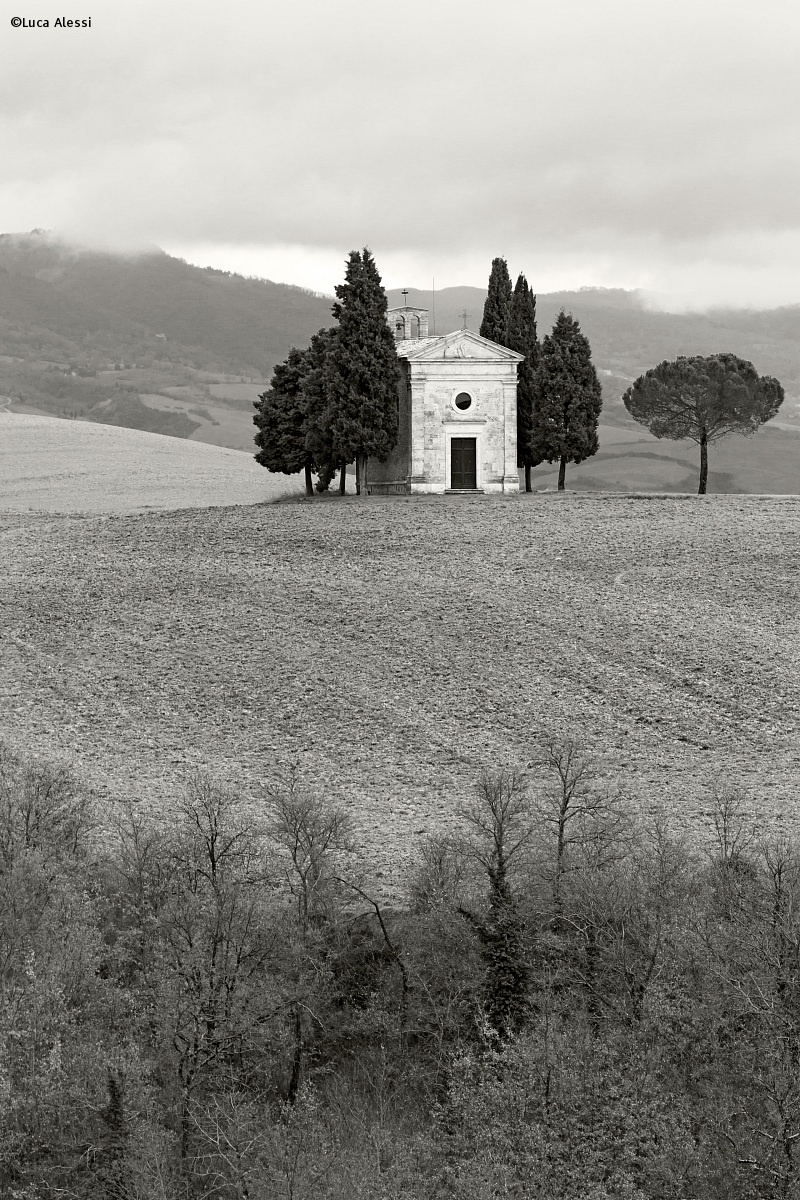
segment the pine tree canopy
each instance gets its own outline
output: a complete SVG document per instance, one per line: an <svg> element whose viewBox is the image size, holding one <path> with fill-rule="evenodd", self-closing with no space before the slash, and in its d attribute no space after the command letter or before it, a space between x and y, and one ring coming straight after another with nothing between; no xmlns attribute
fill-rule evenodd
<svg viewBox="0 0 800 1200"><path fill-rule="evenodd" d="M602 405L602 390L591 357L590 345L574 318L561 310L552 332L543 339L536 376L536 395L530 441L530 453L532 463L561 461L579 463L597 452L598 446L598 420Z"/></svg>
<svg viewBox="0 0 800 1200"><path fill-rule="evenodd" d="M398 433L398 398L399 362L396 354L394 338L386 320L387 304L379 273L369 250L365 248L362 252L352 251L347 264L344 283L336 286L337 301L333 306L333 313L340 323L326 363L326 387L330 404L332 436L339 456L347 461L372 456L384 460L396 444Z"/></svg>
<svg viewBox="0 0 800 1200"><path fill-rule="evenodd" d="M622 397L625 407L634 419L643 424L658 438L716 441L732 433L751 435L763 424L775 416L784 398L783 386L771 376L759 377L752 363L728 352L710 356L679 357L674 361L665 361L638 378Z"/></svg>
<svg viewBox="0 0 800 1200"><path fill-rule="evenodd" d="M729 352L710 356L679 357L674 361L665 361L638 378L622 397L625 407L634 419L643 424L658 438L695 440L700 446L699 494L706 493L708 474L708 445L732 433L750 436L776 414L784 398L784 389L777 379L768 376L760 377L751 363Z"/></svg>
<svg viewBox="0 0 800 1200"><path fill-rule="evenodd" d="M536 299L523 274L519 274L511 302L506 346L526 356L518 369L517 400L517 463L519 467L533 464L530 455L530 439L535 399L535 378L539 355L536 319Z"/></svg>
<svg viewBox="0 0 800 1200"><path fill-rule="evenodd" d="M498 257L493 260L488 286L488 292L484 307L483 316L479 332L481 336L503 345L507 345L512 295L512 287L507 263L504 258Z"/></svg>

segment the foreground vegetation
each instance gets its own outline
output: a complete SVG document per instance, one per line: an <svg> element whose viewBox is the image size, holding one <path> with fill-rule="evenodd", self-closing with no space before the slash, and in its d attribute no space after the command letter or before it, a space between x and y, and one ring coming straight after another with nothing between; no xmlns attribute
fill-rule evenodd
<svg viewBox="0 0 800 1200"><path fill-rule="evenodd" d="M0 1195L20 1197L234 1197L495 1198L793 1197L800 1194L800 1007L800 845L784 837L760 840L742 819L736 790L719 786L713 791L714 837L694 851L660 814L643 820L571 737L543 738L527 771L483 772L448 836L427 840L408 876L403 904L384 909L364 874L347 815L307 790L296 770L272 781L259 797L242 797L201 774L192 775L165 820L127 804L102 823L77 779L65 767L31 761L0 745Z"/></svg>

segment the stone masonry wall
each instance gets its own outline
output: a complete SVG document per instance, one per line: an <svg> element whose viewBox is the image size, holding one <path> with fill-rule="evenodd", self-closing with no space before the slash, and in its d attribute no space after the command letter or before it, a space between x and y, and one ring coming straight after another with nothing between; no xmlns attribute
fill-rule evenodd
<svg viewBox="0 0 800 1200"><path fill-rule="evenodd" d="M468 360L462 363L454 361L411 363L412 402L416 417L412 422L413 442L411 491L442 492L450 488L449 439L454 436L476 437L478 448L478 488L486 492L517 491L519 486L516 465L516 364L482 363ZM453 396L462 389L473 395L473 406L463 413L453 407Z"/></svg>

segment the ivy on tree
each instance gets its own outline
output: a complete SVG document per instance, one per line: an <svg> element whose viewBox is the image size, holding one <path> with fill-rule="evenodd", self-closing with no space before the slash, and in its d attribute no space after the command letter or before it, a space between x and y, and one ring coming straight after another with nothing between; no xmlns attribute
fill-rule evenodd
<svg viewBox="0 0 800 1200"><path fill-rule="evenodd" d="M487 298L485 302L482 320L479 331L479 335L502 345L508 345L507 341L512 305L512 286L506 260L500 256L493 259L489 281Z"/></svg>
<svg viewBox="0 0 800 1200"><path fill-rule="evenodd" d="M399 368L394 339L386 319L387 301L376 265L369 250L365 247L363 252L351 251L346 268L345 282L335 288L337 299L332 310L340 325L325 362L325 384L331 416L330 429L338 457L345 461L356 460L356 488L359 495L366 491L366 467L368 456L384 461L396 444L398 433L398 394Z"/></svg>
<svg viewBox="0 0 800 1200"><path fill-rule="evenodd" d="M535 401L532 415L530 436L526 452L534 465L543 461L559 463L558 490L564 490L567 462L579 463L595 454L598 448L598 422L602 404L601 386L591 358L591 348L577 321L561 310L551 333L544 338L541 348L535 383Z"/></svg>
<svg viewBox="0 0 800 1200"><path fill-rule="evenodd" d="M730 353L708 356L679 357L674 361L664 361L638 378L622 397L626 409L635 420L645 425L654 436L674 440L691 439L700 446L700 472L698 494L706 494L708 473L708 445L733 433L749 436L775 416L784 398L784 389L778 380L769 376L760 377L751 363Z"/></svg>
<svg viewBox="0 0 800 1200"><path fill-rule="evenodd" d="M517 397L517 467L525 467L525 490L531 492L531 468L541 461L532 455L530 438L535 400L535 385L539 354L536 319L536 299L523 274L520 274L515 285L510 307L507 336L504 344L509 348L525 356L518 368Z"/></svg>
<svg viewBox="0 0 800 1200"><path fill-rule="evenodd" d="M486 872L489 884L489 900L486 914L479 916L460 906L459 910L477 931L485 968L484 992L487 1023L502 1042L522 1027L529 1013L529 996L530 968L526 958L524 928L508 877L511 864L533 837L533 831L524 779L519 773L502 769L494 772L483 772L479 780L475 800L461 811L470 833L468 850Z"/></svg>

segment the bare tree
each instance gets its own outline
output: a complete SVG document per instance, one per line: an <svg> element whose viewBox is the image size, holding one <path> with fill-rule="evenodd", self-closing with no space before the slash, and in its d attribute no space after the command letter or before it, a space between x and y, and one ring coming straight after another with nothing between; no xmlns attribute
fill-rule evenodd
<svg viewBox="0 0 800 1200"><path fill-rule="evenodd" d="M536 772L538 781L534 809L536 815L534 825L540 833L543 847L550 847L552 900L556 918L561 914L564 880L576 850L591 856L597 868L617 857L629 823L626 796L604 782L598 762L574 735L553 735L544 738L528 768Z"/></svg>
<svg viewBox="0 0 800 1200"><path fill-rule="evenodd" d="M493 892L500 896L507 892L509 869L530 843L535 831L525 773L514 769L503 768L493 772L485 770L480 774L476 786L474 799L459 809L459 814L467 829L466 851L486 870Z"/></svg>
<svg viewBox="0 0 800 1200"><path fill-rule="evenodd" d="M509 880L509 870L528 846L535 833L525 775L519 771L503 768L496 771L483 771L478 780L474 799L459 811L467 830L467 851L485 870L489 884L488 908L484 916L462 908L462 913L474 926L480 939L485 967L485 1007L488 1024L498 1038L504 1040L524 1024L528 1011L529 966L524 943L524 930Z"/></svg>
<svg viewBox="0 0 800 1200"><path fill-rule="evenodd" d="M295 985L290 1007L292 1063L286 1095L292 1105L298 1097L311 1027L317 1023L320 970L318 965L320 929L333 918L342 882L336 874L337 861L352 850L352 826L348 813L303 787L300 777L298 763L293 763L284 777L270 784L267 789L269 816L267 830L282 852L287 886L296 904L297 930L299 934L293 953L294 968L290 971Z"/></svg>
<svg viewBox="0 0 800 1200"><path fill-rule="evenodd" d="M89 840L96 823L90 796L71 769L65 763L35 762L18 753L9 743L0 739L0 866L9 867L17 854L27 850L37 850L44 858L65 857L76 859L85 855L89 848Z"/></svg>
<svg viewBox="0 0 800 1200"><path fill-rule="evenodd" d="M759 835L757 824L747 816L747 797L739 787L720 779L713 781L710 790L711 814L714 832L712 847L709 855L714 893L723 915L730 919L735 907L744 901L753 873L751 854Z"/></svg>
<svg viewBox="0 0 800 1200"><path fill-rule="evenodd" d="M346 811L303 787L299 775L298 763L292 763L285 778L269 785L267 789L269 816L267 831L288 856L287 882L292 895L296 898L298 920L305 934L311 924L324 918L328 906L330 888L335 881L335 865L338 858L352 851L352 821Z"/></svg>

